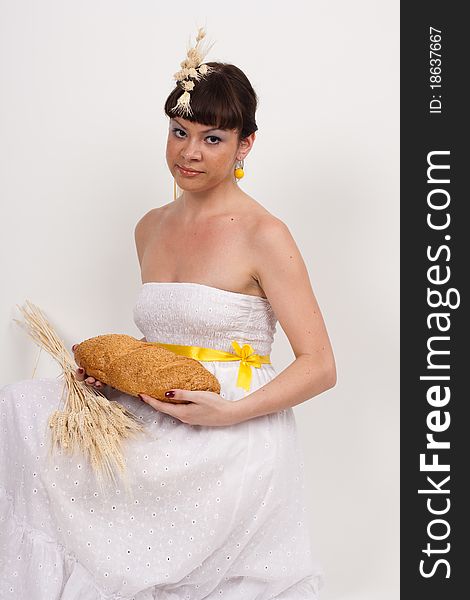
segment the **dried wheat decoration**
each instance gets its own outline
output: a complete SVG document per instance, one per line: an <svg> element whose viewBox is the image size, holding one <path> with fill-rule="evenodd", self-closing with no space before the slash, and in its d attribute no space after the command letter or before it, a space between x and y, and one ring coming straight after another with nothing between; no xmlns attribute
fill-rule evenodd
<svg viewBox="0 0 470 600"><path fill-rule="evenodd" d="M105 489L104 480L111 481L116 485L115 470L119 473L127 487L126 466L122 450L122 442L127 438L131 438L144 431L142 425L138 422L138 418L117 402L108 400L100 391L75 378L76 365L72 356L40 308L27 300L23 307L17 306L24 316L25 322L14 319L16 323L26 331L40 347L44 348L61 366L64 383L61 399L64 400L63 410L57 410L49 417L48 424L51 431L51 442L49 448L49 458L54 448L64 449L69 455L78 451L88 459L101 490Z"/></svg>
<svg viewBox="0 0 470 600"><path fill-rule="evenodd" d="M176 105L170 111L183 117L188 116L193 114L190 104L190 92L195 88L195 83L213 71L214 69L208 65L203 63L204 58L214 43L212 43L209 47L205 46L203 41L206 35L204 28L200 27L196 39L196 45L188 49L186 57L180 64L181 68L178 72L174 74L174 79L184 91L182 95L178 98Z"/></svg>

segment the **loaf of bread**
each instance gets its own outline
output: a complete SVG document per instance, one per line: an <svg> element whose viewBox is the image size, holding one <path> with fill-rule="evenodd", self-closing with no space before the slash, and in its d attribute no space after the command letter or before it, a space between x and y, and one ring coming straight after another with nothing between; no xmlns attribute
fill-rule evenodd
<svg viewBox="0 0 470 600"><path fill-rule="evenodd" d="M216 377L195 359L179 355L165 348L159 347L156 343L140 341L131 336L123 334L110 334L97 336L86 340L77 345L74 353L77 364L85 370L86 374L125 393L134 396L143 393L163 401L174 403L183 403L184 401L165 397L165 392L172 389L179 389L209 391L220 393L220 384Z"/></svg>

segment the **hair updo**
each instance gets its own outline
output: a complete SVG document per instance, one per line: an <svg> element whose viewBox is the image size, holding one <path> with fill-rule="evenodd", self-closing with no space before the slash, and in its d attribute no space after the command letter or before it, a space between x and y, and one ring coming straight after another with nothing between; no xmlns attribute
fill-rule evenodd
<svg viewBox="0 0 470 600"><path fill-rule="evenodd" d="M188 120L222 129L237 129L239 133L239 139L246 137L258 129L255 119L255 114L258 102L257 96L250 82L242 70L232 64L216 62L207 62L206 64L214 69L195 83L194 87L191 93L190 105L193 114L183 117ZM171 111L184 91L178 83L166 100L164 110L167 116L171 118L179 116Z"/></svg>

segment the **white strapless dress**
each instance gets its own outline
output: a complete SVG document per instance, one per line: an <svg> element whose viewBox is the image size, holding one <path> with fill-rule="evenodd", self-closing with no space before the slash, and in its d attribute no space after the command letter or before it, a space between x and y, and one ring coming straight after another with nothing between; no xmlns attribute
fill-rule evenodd
<svg viewBox="0 0 470 600"><path fill-rule="evenodd" d="M159 411L133 397L113 390L111 396L139 417L149 434L126 442L125 455L134 499L130 501L119 485L110 485L106 495L100 494L86 460L57 451L48 459L48 416L59 407L63 379L41 378L10 383L0 390L0 598L16 600L304 600L315 600L324 582L322 568L311 547L308 511L305 504L303 451L299 446L295 417L291 408L224 427L192 426ZM250 344L259 355L270 354L277 319L268 300L195 283L173 282L148 282L141 286L134 309L134 321L148 341L200 346L232 352L231 340ZM202 362L220 380L222 397L235 402L250 392L236 386L239 362ZM252 369L251 392L277 376L274 366L267 364Z"/></svg>

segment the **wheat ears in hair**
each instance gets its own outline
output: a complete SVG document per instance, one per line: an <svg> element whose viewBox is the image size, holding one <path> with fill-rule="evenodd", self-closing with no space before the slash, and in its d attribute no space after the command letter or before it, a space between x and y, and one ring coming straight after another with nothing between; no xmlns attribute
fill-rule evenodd
<svg viewBox="0 0 470 600"><path fill-rule="evenodd" d="M177 103L170 111L184 117L193 114L190 104L190 92L194 89L195 83L215 69L202 62L204 58L209 51L213 44L208 47L203 47L202 42L206 35L203 27L200 27L196 39L196 45L188 49L186 58L180 64L181 68L174 76L175 81L181 86L184 92L178 99Z"/></svg>

